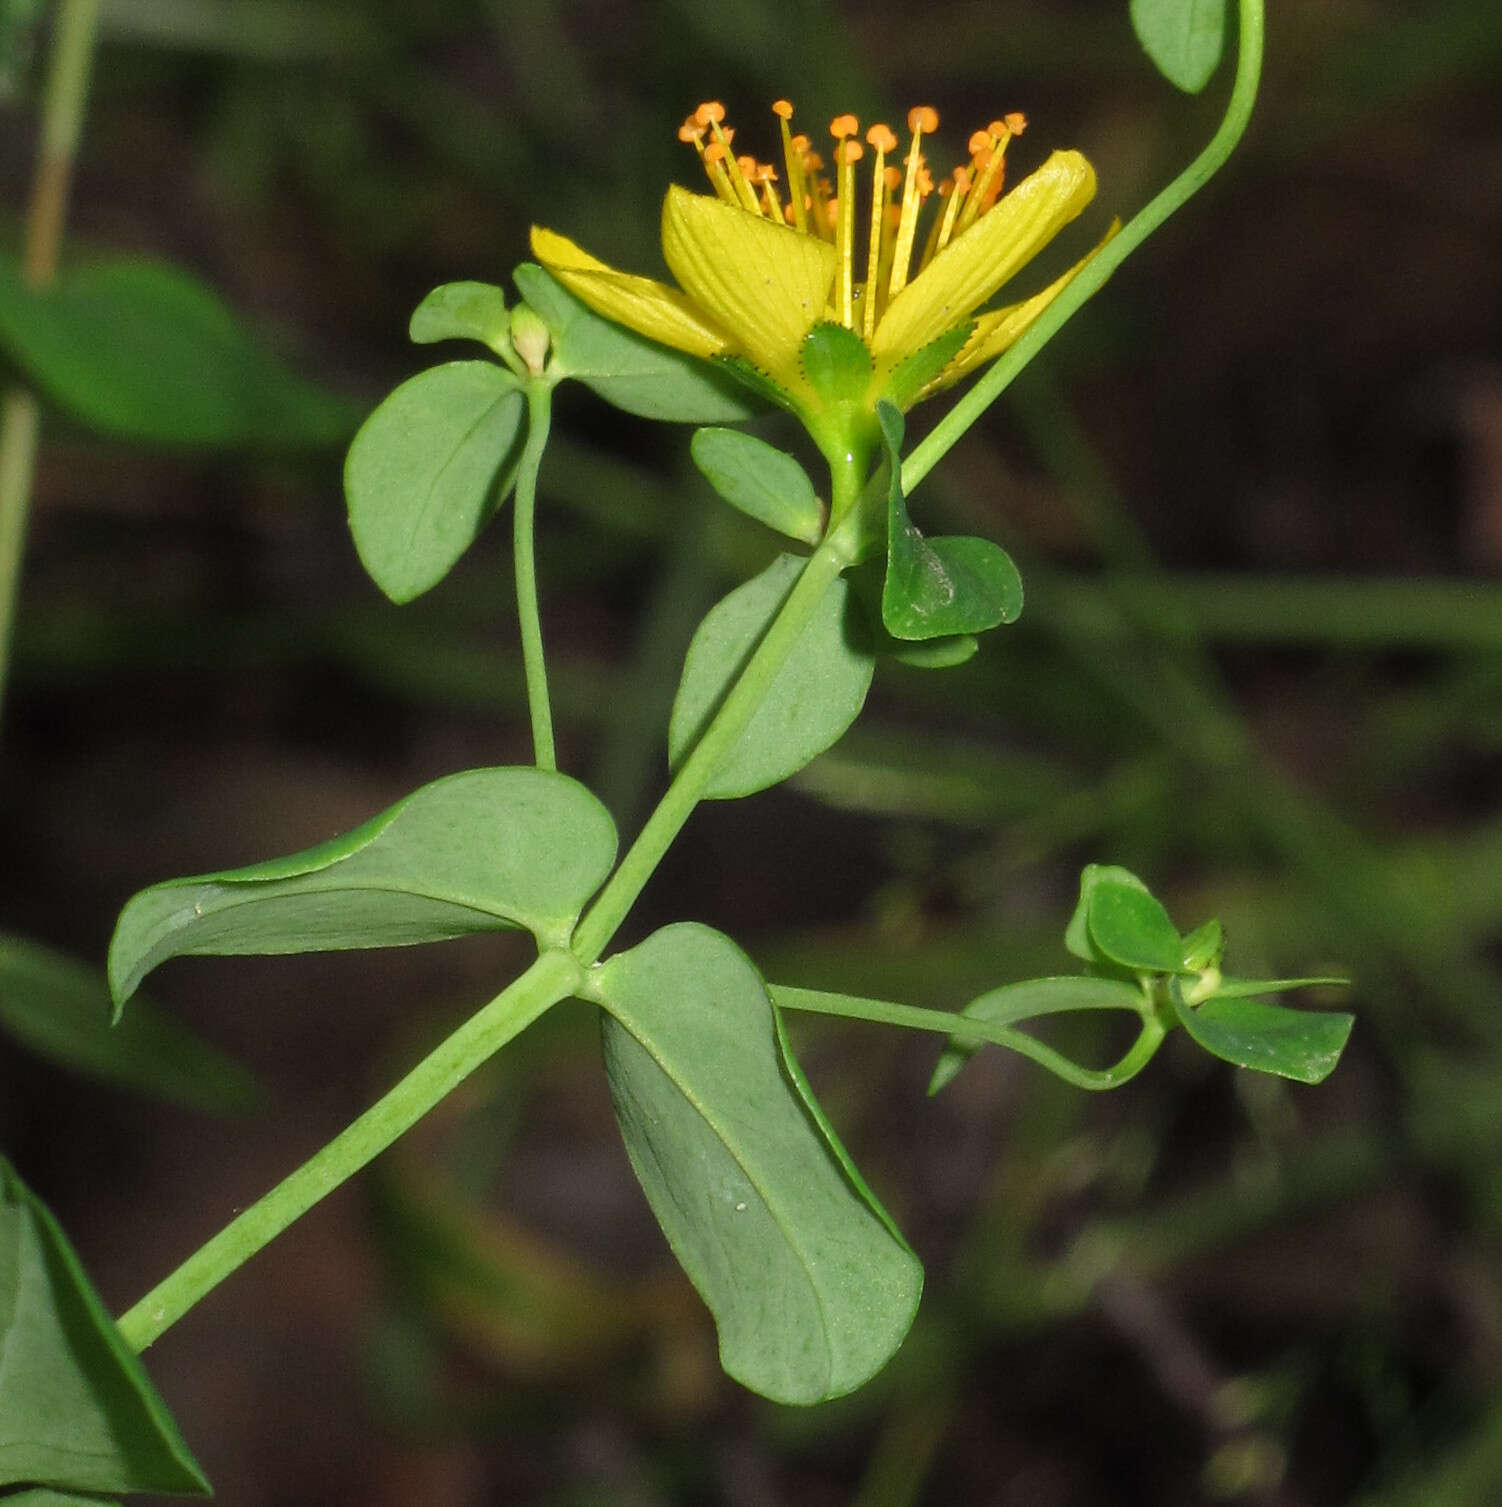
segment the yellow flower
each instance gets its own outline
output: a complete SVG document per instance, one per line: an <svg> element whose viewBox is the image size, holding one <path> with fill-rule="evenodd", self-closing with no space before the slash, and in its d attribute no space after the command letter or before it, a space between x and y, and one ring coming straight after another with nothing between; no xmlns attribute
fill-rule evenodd
<svg viewBox="0 0 1502 1507"><path fill-rule="evenodd" d="M960 379L1010 346L1078 271L1078 265L1037 295L991 312L975 312L1088 205L1095 191L1095 171L1078 151L1055 151L1037 171L1003 194L1006 145L1027 126L1020 113L996 121L969 139L970 158L938 186L935 212L922 214L935 189L921 147L939 119L929 106L909 111L910 147L896 166L897 136L884 124L872 125L861 140L854 115L832 121L834 180L806 138L791 131L792 105L779 100L786 198L774 167L731 152L733 134L718 103L702 104L678 132L700 155L713 195L670 187L662 211L663 252L679 288L611 268L551 229L532 228L532 251L549 272L599 314L663 344L700 357L720 359L801 417L825 452L849 450L854 429L871 432L876 402L885 396L902 409ZM870 147L869 203L858 213L858 168Z"/></svg>

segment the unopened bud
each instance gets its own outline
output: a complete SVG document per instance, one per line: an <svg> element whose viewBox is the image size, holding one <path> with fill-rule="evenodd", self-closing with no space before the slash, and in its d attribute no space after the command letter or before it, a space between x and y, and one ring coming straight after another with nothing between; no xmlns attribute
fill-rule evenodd
<svg viewBox="0 0 1502 1507"><path fill-rule="evenodd" d="M512 345L532 376L540 375L546 366L550 344L550 334L543 320L526 303L519 303L510 313L509 331Z"/></svg>

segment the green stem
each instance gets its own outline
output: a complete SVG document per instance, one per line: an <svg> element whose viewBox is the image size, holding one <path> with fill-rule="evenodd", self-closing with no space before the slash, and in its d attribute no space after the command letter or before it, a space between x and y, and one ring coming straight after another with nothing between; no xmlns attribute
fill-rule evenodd
<svg viewBox="0 0 1502 1507"><path fill-rule="evenodd" d="M97 29L98 0L63 0L55 23L32 194L27 215L21 274L24 284L43 288L55 276L73 167L86 105ZM39 407L33 394L21 387L11 387L0 404L0 708L3 704L39 434Z"/></svg>
<svg viewBox="0 0 1502 1507"><path fill-rule="evenodd" d="M716 714L684 762L636 840L576 930L572 949L582 964L592 964L608 944L698 802L712 774L751 719L820 601L844 568L854 559L857 540L854 509L845 509L846 524L834 528L808 560L791 591ZM843 498L837 497L835 513L840 517ZM842 490L836 471L836 490Z"/></svg>
<svg viewBox="0 0 1502 1507"><path fill-rule="evenodd" d="M211 1290L314 1205L384 1150L495 1052L552 1006L581 987L581 970L572 955L556 950L543 953L521 976L455 1031L369 1109L276 1187L231 1222L117 1320L121 1336L139 1353Z"/></svg>
<svg viewBox="0 0 1502 1507"><path fill-rule="evenodd" d="M980 1041L1008 1048L1028 1057L1076 1087L1093 1091L1115 1089L1130 1080L1146 1066L1167 1034L1164 1024L1152 1010L1143 1009L1140 1033L1128 1051L1112 1066L1098 1070L1085 1068L1035 1038L995 1021L879 1000L784 986L772 986L769 991L777 1007L944 1033L962 1041Z"/></svg>
<svg viewBox="0 0 1502 1507"><path fill-rule="evenodd" d="M1247 128L1258 90L1263 52L1264 0L1240 0L1237 71L1224 118L1212 139L1191 164L1096 253L1014 345L1010 347L905 460L902 475L903 493L910 494L944 454L959 440L1053 336L1106 281L1127 257L1206 184L1228 158Z"/></svg>
<svg viewBox="0 0 1502 1507"><path fill-rule="evenodd" d="M537 480L550 429L552 383L535 377L526 384L528 431L517 473L514 504L514 565L518 614L536 767L556 770L556 756L540 621L535 569L534 537Z"/></svg>

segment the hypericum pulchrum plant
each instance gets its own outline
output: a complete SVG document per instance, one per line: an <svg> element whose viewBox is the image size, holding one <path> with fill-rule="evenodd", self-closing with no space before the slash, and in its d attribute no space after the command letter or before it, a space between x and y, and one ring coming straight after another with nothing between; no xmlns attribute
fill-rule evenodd
<svg viewBox="0 0 1502 1507"><path fill-rule="evenodd" d="M45 1487L60 1501L86 1493L207 1488L135 1356L248 1257L398 1137L468 1074L560 1000L579 998L599 1006L605 1071L631 1163L675 1253L714 1316L725 1371L767 1398L809 1405L859 1388L897 1351L919 1305L922 1266L843 1148L790 1053L781 1013L812 1010L941 1034L936 1092L986 1043L1013 1048L1083 1089L1117 1087L1142 1070L1175 1027L1233 1064L1315 1083L1333 1068L1352 1025L1349 1015L1296 1013L1257 996L1318 980L1246 980L1224 973L1216 920L1182 936L1144 883L1121 867L1089 865L1063 939L1080 972L999 985L953 1014L768 981L731 937L685 919L620 952L611 940L699 801L747 797L789 777L834 743L858 716L881 658L938 669L967 659L981 634L1016 620L1024 602L1018 570L994 541L923 534L908 505L919 481L1114 268L1223 163L1247 123L1261 66L1262 0L1241 0L1237 71L1223 125L1199 159L1124 227L1112 223L1063 276L1034 294L988 308L1003 286L1091 204L1097 176L1078 151L1056 151L1013 186L1006 182L1009 145L1028 123L1008 113L973 134L966 159L937 185L923 149L939 118L927 105L908 113L907 135L838 115L821 153L777 101L774 164L736 155L721 105L701 104L678 131L700 160L711 191L669 188L662 212L663 253L678 287L608 267L556 230L537 227L511 303L501 286L468 282L440 286L412 315L415 342L474 341L487 355L436 365L405 382L369 417L350 448L345 481L354 540L369 574L399 604L439 584L507 497L513 497L515 573L535 764L455 773L420 789L343 837L249 868L154 884L123 908L108 961L117 1014L149 971L168 957L409 945L508 927L532 932L538 957L369 1110L112 1324L91 1291L60 1230L10 1170L0 1163L0 1296L8 1305L7 1366L0 1370L0 1484ZM623 857L608 810L556 764L532 555L534 509L555 386L571 378L642 418L697 424L691 455L722 499L788 539L787 552L712 608L690 643L665 740L672 781ZM1172 82L1203 88L1221 55L1224 7L1204 0L1132 0L1137 36ZM1030 1018L1081 1010L1126 1012L1137 1037L1113 1066L1087 1068L1018 1028ZM732 426L772 407L801 423L829 470L822 489L793 456ZM905 412L978 373L978 380L918 446L904 455Z"/></svg>

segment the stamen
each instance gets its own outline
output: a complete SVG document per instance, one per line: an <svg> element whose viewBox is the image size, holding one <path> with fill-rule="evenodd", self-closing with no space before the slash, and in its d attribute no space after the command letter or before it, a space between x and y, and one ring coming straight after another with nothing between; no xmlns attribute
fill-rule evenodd
<svg viewBox="0 0 1502 1507"><path fill-rule="evenodd" d="M882 231L885 207L890 200L890 189L887 185L886 153L896 149L899 140L884 123L877 123L867 130L866 139L876 152L872 178L872 193L866 278L864 288L863 333L868 343L873 337L877 312L882 246Z"/></svg>
<svg viewBox="0 0 1502 1507"><path fill-rule="evenodd" d="M906 286L922 193L919 188L919 173L923 166L920 145L923 134L937 129L939 115L931 106L911 109L908 116L908 125L912 135L912 143L906 159L906 171L899 224L889 287L888 303Z"/></svg>
<svg viewBox="0 0 1502 1507"><path fill-rule="evenodd" d="M969 169L961 165L955 168L952 177L940 185L939 192L946 201L942 216L936 219L920 262L920 268L925 267L949 242L958 213L972 182L972 176Z"/></svg>
<svg viewBox="0 0 1502 1507"><path fill-rule="evenodd" d="M1004 121L993 121L984 133L977 132L972 139L972 151L976 152L976 164L980 173L955 227L955 235L961 234L993 205L1002 187L1005 164L1005 150L1012 133ZM983 138L983 151L975 151L976 138Z"/></svg>
<svg viewBox="0 0 1502 1507"><path fill-rule="evenodd" d="M730 150L734 135L733 129L722 127L721 122L724 115L723 107L716 102L700 106L699 113L718 110L718 115L712 114L708 123L715 137L715 142L724 148L723 163L737 203L742 207L760 216L761 210L754 190L746 180L737 159Z"/></svg>
<svg viewBox="0 0 1502 1507"><path fill-rule="evenodd" d="M779 119L787 178L791 221L799 231L807 232L806 205L807 190L803 174L802 154L806 147L806 138L792 136L789 123L793 113L792 103L785 99L778 99L771 107Z"/></svg>
<svg viewBox="0 0 1502 1507"><path fill-rule="evenodd" d="M839 321L848 329L854 329L853 243L855 210L855 164L865 154L861 143L846 136L836 147L838 170L838 217L836 227L836 247L839 269ZM854 117L844 116L835 122L836 126L850 121L852 136L855 126Z"/></svg>
<svg viewBox="0 0 1502 1507"><path fill-rule="evenodd" d="M727 153L722 142L712 142L707 146L697 143L705 169L718 198L735 207L742 207L741 201L734 189L728 176L724 163Z"/></svg>

